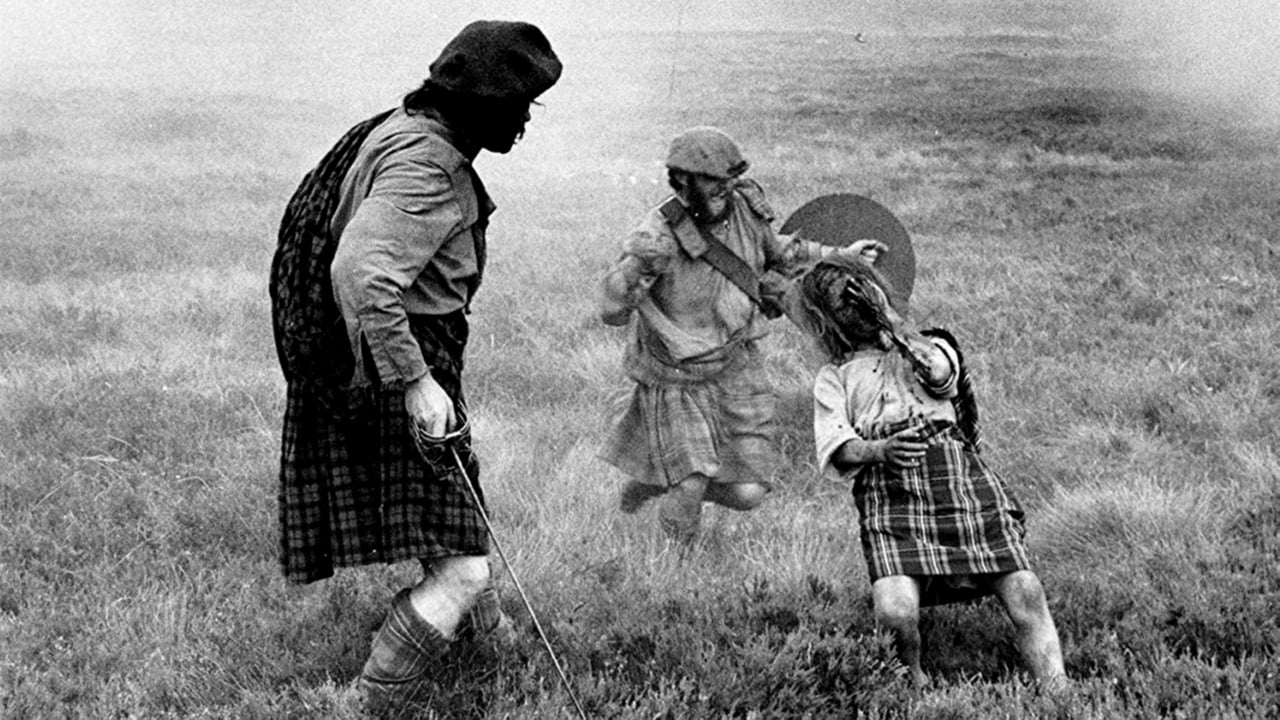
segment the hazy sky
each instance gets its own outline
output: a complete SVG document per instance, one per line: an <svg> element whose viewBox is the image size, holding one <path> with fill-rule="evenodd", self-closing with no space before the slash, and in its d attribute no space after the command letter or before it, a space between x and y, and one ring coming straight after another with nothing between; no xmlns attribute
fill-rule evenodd
<svg viewBox="0 0 1280 720"><path fill-rule="evenodd" d="M1272 0L1126 0L1120 3L1122 30L1135 41L1145 41L1168 59L1152 80L1182 91L1191 97L1200 96L1242 103L1253 103L1274 121L1280 120L1280 2Z"/></svg>
<svg viewBox="0 0 1280 720"><path fill-rule="evenodd" d="M307 93L341 92L342 86L368 84L370 78L388 78L390 96L405 90L407 65L421 63L418 80L440 46L470 19L519 18L539 23L552 39L653 30L691 32L721 28L764 31L813 30L855 32L1033 32L1038 11L1059 8L1058 18L1080 16L1073 33L1087 37L1091 32L1143 42L1169 58L1153 81L1197 95L1238 97L1280 114L1280 3L1275 0L734 0L654 0L618 2L592 0L453 0L445 2L410 2L403 0L224 0L218 3L179 0L0 0L0 85L19 87L36 83L124 84L134 86L188 86L271 92L289 84L280 69L287 66L315 85L292 88Z"/></svg>

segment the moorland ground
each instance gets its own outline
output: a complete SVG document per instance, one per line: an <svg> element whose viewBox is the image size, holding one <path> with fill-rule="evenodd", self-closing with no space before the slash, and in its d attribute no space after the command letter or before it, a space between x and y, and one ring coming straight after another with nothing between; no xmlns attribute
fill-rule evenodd
<svg viewBox="0 0 1280 720"><path fill-rule="evenodd" d="M1280 495L1277 283L1280 159L1277 132L1238 107L1208 107L1130 82L1132 66L1157 61L1106 39L1046 33L887 35L862 44L839 32L572 37L562 41L568 71L512 156L478 161L500 209L491 224L492 262L474 311L468 371L477 442L498 533L589 712L598 717L1274 717L1280 702ZM275 477L284 387L275 363L265 282L280 211L300 176L345 128L396 99L338 105L252 90L160 91L64 82L5 88L0 108L0 704L3 717L357 717L345 685L357 672L390 594L417 576L413 565L355 570L304 588L280 579L275 558ZM1073 688L1058 697L1040 696L1020 675L1007 621L993 602L926 611L923 624L932 690L914 695L873 621L848 487L820 480L813 469L807 386L820 358L795 330L779 322L766 347L781 401L777 493L753 514L710 511L701 545L685 558L665 546L650 515L622 516L614 509L619 478L595 458L625 336L595 319L595 282L633 221L665 192L661 159L667 138L690 124L719 124L739 139L781 215L826 192L860 192L888 206L912 233L920 269L911 318L955 332L976 375L990 459L1029 509L1029 541L1057 618ZM448 717L568 717L567 700L531 631L514 654L466 647L440 669L428 701ZM523 629L529 621L504 576L503 601Z"/></svg>

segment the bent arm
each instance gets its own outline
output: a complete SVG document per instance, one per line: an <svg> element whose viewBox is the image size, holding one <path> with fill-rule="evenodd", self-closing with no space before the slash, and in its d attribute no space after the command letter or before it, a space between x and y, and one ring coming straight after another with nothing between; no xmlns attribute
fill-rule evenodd
<svg viewBox="0 0 1280 720"><path fill-rule="evenodd" d="M836 256L859 259L873 265L887 250L887 246L881 241L872 239L859 239L844 247L830 246L806 239L797 233L788 235L775 233L773 243L766 253L766 267L784 274L796 274L825 259Z"/></svg>
<svg viewBox="0 0 1280 720"><path fill-rule="evenodd" d="M643 264L636 257L625 255L606 272L601 284L600 316L605 325L618 326L625 325L628 321L631 313L647 293L657 277L643 273Z"/></svg>
<svg viewBox="0 0 1280 720"><path fill-rule="evenodd" d="M914 357L914 363L917 375L925 389L936 398L954 398L958 392L959 362L956 350L942 338L928 337L914 333L908 333L905 339L909 349Z"/></svg>
<svg viewBox="0 0 1280 720"><path fill-rule="evenodd" d="M402 296L417 279L447 238L461 230L462 212L447 173L433 166L405 161L389 166L375 180L369 196L362 202L343 231L330 271L334 292L345 320L368 347L381 382L413 382L429 372L421 351L412 334Z"/></svg>
<svg viewBox="0 0 1280 720"><path fill-rule="evenodd" d="M622 255L605 274L601 284L600 317L605 324L617 326L626 324L632 311L642 302L655 282L667 269L676 251L675 240L647 222L632 233L624 243Z"/></svg>
<svg viewBox="0 0 1280 720"><path fill-rule="evenodd" d="M883 461L883 441L865 441L852 426L852 410L849 406L848 393L834 365L827 365L820 369L815 378L813 391L814 409L814 433L818 468L824 475L837 479L864 464Z"/></svg>
<svg viewBox="0 0 1280 720"><path fill-rule="evenodd" d="M885 461L886 440L867 440L857 437L845 441L833 454L831 458L831 465L842 474L846 474L864 465L872 463L881 463Z"/></svg>

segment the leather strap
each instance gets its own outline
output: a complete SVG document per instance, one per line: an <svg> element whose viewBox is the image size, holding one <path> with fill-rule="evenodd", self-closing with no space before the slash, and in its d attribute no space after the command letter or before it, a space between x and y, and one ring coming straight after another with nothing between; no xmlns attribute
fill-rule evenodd
<svg viewBox="0 0 1280 720"><path fill-rule="evenodd" d="M749 265L735 253L717 239L708 231L694 222L678 199L671 197L660 206L660 211L673 230L678 232L682 224L687 223L696 229L706 246L706 251L700 256L704 260L742 291L769 317L776 317L775 308L761 299L759 279Z"/></svg>

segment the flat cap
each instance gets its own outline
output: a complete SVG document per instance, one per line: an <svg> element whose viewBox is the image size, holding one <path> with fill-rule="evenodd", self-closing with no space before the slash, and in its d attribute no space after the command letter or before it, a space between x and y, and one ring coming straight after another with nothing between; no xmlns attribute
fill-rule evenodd
<svg viewBox="0 0 1280 720"><path fill-rule="evenodd" d="M666 164L669 168L725 179L736 178L750 167L734 140L724 132L714 127L704 126L691 128L682 132L673 139L669 148Z"/></svg>
<svg viewBox="0 0 1280 720"><path fill-rule="evenodd" d="M532 100L555 84L562 72L562 65L544 34L533 24L515 21L476 21L467 25L445 47L430 67L430 82L448 91L496 100Z"/></svg>

